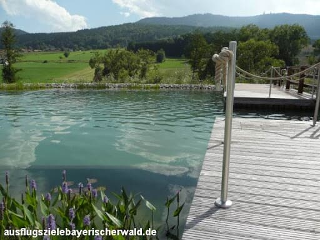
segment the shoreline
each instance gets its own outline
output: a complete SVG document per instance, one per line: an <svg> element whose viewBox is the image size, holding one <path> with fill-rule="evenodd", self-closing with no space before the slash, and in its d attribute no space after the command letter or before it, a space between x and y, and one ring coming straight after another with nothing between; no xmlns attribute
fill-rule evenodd
<svg viewBox="0 0 320 240"><path fill-rule="evenodd" d="M126 83L15 83L11 84L0 84L0 89L5 91L10 90L30 90L53 89L141 89L146 90L153 89L157 90L158 89L163 89L200 90L206 90L215 91L215 85L199 84L148 84Z"/></svg>

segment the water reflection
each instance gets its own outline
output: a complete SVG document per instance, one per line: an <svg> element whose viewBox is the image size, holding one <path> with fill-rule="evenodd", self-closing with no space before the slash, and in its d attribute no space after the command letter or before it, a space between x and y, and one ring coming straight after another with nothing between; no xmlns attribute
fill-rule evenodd
<svg viewBox="0 0 320 240"><path fill-rule="evenodd" d="M163 206L166 196L174 195L178 189L183 189L182 194L187 203L191 201L215 117L223 113L222 97L212 92L197 91L109 91L45 90L30 92L0 92L0 168L2 177L5 170L10 170L12 194L19 197L23 190L25 174L28 174L30 179L36 179L40 192L45 192L57 185L61 185L61 171L67 168L70 181L85 182L86 178L97 178L99 185L106 186L109 194L113 191L118 192L122 186L131 191L141 193L158 207L157 220L163 218Z"/></svg>

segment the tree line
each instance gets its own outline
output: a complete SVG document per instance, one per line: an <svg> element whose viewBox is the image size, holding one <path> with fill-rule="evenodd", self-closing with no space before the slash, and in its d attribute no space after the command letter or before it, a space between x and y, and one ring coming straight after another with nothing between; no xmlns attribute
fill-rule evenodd
<svg viewBox="0 0 320 240"><path fill-rule="evenodd" d="M299 61L297 57L303 47L308 45L310 41L304 28L296 24L294 25L281 25L271 29L262 29L254 25L250 25L237 29L225 31L207 32L198 31L174 37L156 41L136 42L133 41L128 44L126 50L118 48L109 51L104 55L97 53L91 58L89 64L95 71L94 80L99 82L104 78L111 78L117 81L127 78L136 78L145 79L149 70L152 69L154 74L154 82L160 81L158 77L159 73L155 63L164 61L166 56L173 57L182 57L186 59L189 64L192 71L192 78L200 81L214 77L215 65L211 58L214 53L220 52L221 48L228 45L229 41L234 40L238 41L237 65L244 69L253 72L263 72L271 66L290 66L298 63ZM18 54L14 47L16 39L13 29L13 25L6 21L3 25L1 42L6 52L6 61L4 65L2 73L4 81L9 82L14 82L16 78L15 74L18 70L13 67ZM314 42L314 57L320 55L320 39Z"/></svg>
<svg viewBox="0 0 320 240"><path fill-rule="evenodd" d="M203 32L214 31L229 28L213 27L208 28L191 26L165 26L161 25L159 26L133 23L119 25L80 30L75 32L39 33L26 33L20 32L17 36L16 47L34 50L34 49L47 51L71 49L75 51L80 50L102 49L120 47L126 47L130 41L140 42L155 41L160 39L176 37L196 30ZM0 42L0 49L4 47Z"/></svg>
<svg viewBox="0 0 320 240"><path fill-rule="evenodd" d="M238 41L238 51L237 64L243 69L256 72L261 72L272 66L291 66L299 63L298 55L303 47L307 46L310 41L305 29L301 26L296 24L292 25L283 25L277 26L272 29L262 29L255 25L248 25L241 28L230 31L219 31L212 33L204 33L198 32L186 34L178 37L164 40L143 42L139 43L131 42L128 45L128 50L135 51L139 49L148 49L153 51L157 51L162 48L168 57L186 57L189 61L193 74L196 74L200 80L206 78L214 73L214 65L211 58L214 53L219 53L222 47L228 46L229 41L234 40ZM316 48L315 53L320 54L320 39L314 45Z"/></svg>

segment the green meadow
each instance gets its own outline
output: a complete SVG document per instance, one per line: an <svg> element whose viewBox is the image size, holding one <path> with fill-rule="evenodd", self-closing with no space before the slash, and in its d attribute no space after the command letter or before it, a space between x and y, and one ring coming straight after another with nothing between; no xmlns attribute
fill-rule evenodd
<svg viewBox="0 0 320 240"><path fill-rule="evenodd" d="M15 66L17 68L22 70L18 72L19 82L28 83L61 83L63 82L68 83L72 82L76 83L87 82L91 82L94 75L94 70L90 68L88 63L90 58L96 51L90 50L92 51L84 51L70 52L70 54L67 58L64 56L64 52L31 52L22 54ZM190 68L185 59L175 59L167 58L165 62L157 64L159 73L162 77L161 83L184 83L191 73ZM99 50L103 54L108 50ZM2 82L2 76L0 76L0 82ZM0 69L2 69L1 64Z"/></svg>

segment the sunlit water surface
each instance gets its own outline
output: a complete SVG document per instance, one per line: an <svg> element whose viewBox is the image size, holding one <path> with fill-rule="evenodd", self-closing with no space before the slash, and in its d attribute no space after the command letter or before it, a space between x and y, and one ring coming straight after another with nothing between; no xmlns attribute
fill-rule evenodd
<svg viewBox="0 0 320 240"><path fill-rule="evenodd" d="M159 221L165 217L163 204L167 196L171 196L182 188L182 199L190 203L192 198L215 118L223 113L223 104L221 95L214 92L198 91L143 91L45 90L43 91L11 92L0 92L0 178L7 169L10 173L12 194L19 196L23 190L25 174L37 181L39 191L45 192L61 184L61 170L67 169L68 179L76 183L85 182L87 178L93 178L98 180L94 187L103 186L107 188L106 193L119 192L122 185L129 191L142 194L157 206L156 219ZM188 211L189 204L184 211L184 220ZM4 182L3 176L0 182Z"/></svg>

